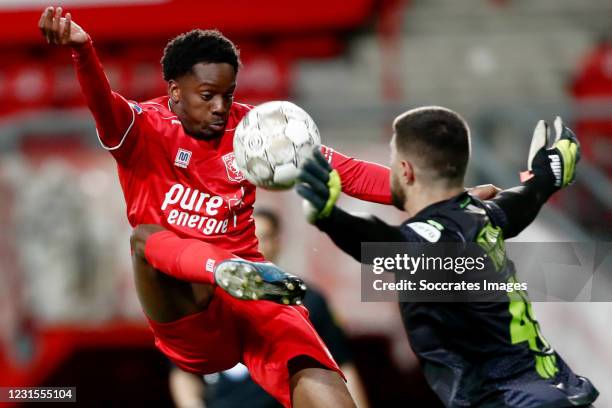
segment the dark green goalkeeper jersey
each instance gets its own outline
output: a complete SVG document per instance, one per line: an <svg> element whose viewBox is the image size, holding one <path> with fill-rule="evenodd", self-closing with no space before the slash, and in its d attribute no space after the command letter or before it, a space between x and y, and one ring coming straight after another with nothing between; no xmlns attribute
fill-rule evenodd
<svg viewBox="0 0 612 408"><path fill-rule="evenodd" d="M446 407L561 407L588 406L598 397L598 392L587 378L576 375L544 338L525 292L517 291L509 293L507 300L499 302L470 302L436 303L424 302L400 303L401 314L412 348L420 360L428 382ZM391 226L374 217L367 218L355 217L337 208L328 219L317 223L318 227L329 235L339 247L357 259L361 260L360 242L478 242L503 248L503 236L515 236L534 219L546 197L532 196L533 190L522 188L513 192L505 192L492 201L480 201L464 193L451 199L431 205L399 226ZM511 262L505 262L499 272L509 280L515 279Z"/></svg>
<svg viewBox="0 0 612 408"><path fill-rule="evenodd" d="M508 293L507 301L497 302L410 303L400 303L401 314L414 351L420 357L427 381L447 407L568 407L590 404L599 395L589 380L574 373L542 335L526 293L522 291ZM502 227L507 221L506 215L495 202L482 202L471 197L466 193L453 199L429 206L399 227L408 242L426 241L431 237L418 230L428 224L438 240L446 242L480 242L485 246L504 249ZM501 273L509 282L515 279L512 261L500 261Z"/></svg>

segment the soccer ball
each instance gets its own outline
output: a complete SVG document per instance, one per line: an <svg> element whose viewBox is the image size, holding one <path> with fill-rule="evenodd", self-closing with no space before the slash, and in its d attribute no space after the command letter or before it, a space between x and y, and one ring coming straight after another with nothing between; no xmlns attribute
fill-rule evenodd
<svg viewBox="0 0 612 408"><path fill-rule="evenodd" d="M235 157L237 165L247 180L259 187L274 190L290 189L295 183L299 172L299 168L308 157L312 157L313 148L320 145L320 135L316 125L308 113L293 103L285 101L274 101L261 104L250 111L241 121L236 128L233 143Z"/></svg>

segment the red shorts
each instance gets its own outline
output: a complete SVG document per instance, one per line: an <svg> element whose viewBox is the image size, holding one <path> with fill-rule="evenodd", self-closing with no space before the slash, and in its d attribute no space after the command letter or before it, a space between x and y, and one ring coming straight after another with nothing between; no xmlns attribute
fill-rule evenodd
<svg viewBox="0 0 612 408"><path fill-rule="evenodd" d="M288 361L297 356L309 356L324 366L343 375L338 366L310 322L307 309L302 306L284 306L268 301L247 301L235 299L216 286L214 294L207 310L191 315L169 323L158 323L149 319L149 324L155 336L155 344L164 354L183 370L200 375L216 372L231 368L239 362L243 362L247 366L254 381L286 407L291 407L290 384Z"/></svg>

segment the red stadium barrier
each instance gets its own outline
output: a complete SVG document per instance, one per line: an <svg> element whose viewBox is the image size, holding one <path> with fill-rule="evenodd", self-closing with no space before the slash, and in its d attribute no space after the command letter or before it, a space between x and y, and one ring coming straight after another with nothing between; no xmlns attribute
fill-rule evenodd
<svg viewBox="0 0 612 408"><path fill-rule="evenodd" d="M149 41L153 38L167 39L183 31L198 27L213 27L237 36L303 33L312 33L353 29L362 25L371 17L374 6L374 0L350 0L339 2L323 0L293 1L272 0L264 1L236 0L229 2L213 2L193 0L168 0L170 1L131 4L126 0L118 4L100 1L96 5L90 2L86 5L68 7L75 19L99 41L108 41L135 42L141 40ZM39 2L19 0L19 12L6 5L0 7L0 18L3 22L3 34L0 38L0 45L15 44L40 43L40 34L35 28L42 10Z"/></svg>
<svg viewBox="0 0 612 408"><path fill-rule="evenodd" d="M72 353L85 348L144 348L153 349L153 337L150 331L143 325L130 322L117 322L93 328L75 327L68 326L48 328L32 334L31 344L34 353L27 362L21 363L12 360L5 354L0 352L0 385L9 385L13 387L21 387L43 385L43 381L51 375Z"/></svg>
<svg viewBox="0 0 612 408"><path fill-rule="evenodd" d="M324 58L338 55L344 48L344 38L338 34L361 27L372 18L376 10L374 0L352 0L340 3L321 0L293 2L289 3L277 1L255 2L240 0L229 3L222 3L178 0L138 4L107 2L69 7L74 19L85 28L93 38L113 87L129 99L144 100L167 93L161 75L159 62L165 42L177 34L197 27L220 29L239 45L244 63L237 92L238 96L253 103L273 99L291 98L292 69L297 58ZM71 65L68 50L47 46L36 27L42 8L39 1L18 1L19 10L11 2L0 4L0 18L5 22L0 39L0 48L4 62L0 68L0 115L19 111L80 106L84 103Z"/></svg>

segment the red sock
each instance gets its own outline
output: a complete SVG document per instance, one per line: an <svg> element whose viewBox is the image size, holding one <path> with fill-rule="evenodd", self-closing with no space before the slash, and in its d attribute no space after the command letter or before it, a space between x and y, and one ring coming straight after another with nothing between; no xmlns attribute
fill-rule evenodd
<svg viewBox="0 0 612 408"><path fill-rule="evenodd" d="M182 239L172 232L168 231L162 231L152 234L147 240L145 246L145 258L150 265L164 273L181 280L196 283L214 283L214 267L220 262L224 260L237 257L228 251L195 239Z"/></svg>

